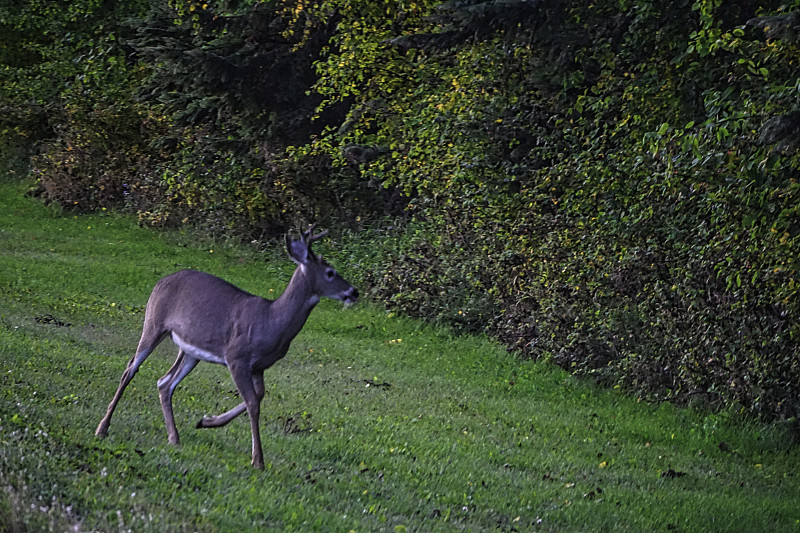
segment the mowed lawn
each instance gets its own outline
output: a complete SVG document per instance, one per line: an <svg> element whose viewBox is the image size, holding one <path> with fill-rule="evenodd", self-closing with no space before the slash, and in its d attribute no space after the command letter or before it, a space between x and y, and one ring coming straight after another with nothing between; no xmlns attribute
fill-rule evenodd
<svg viewBox="0 0 800 533"><path fill-rule="evenodd" d="M183 267L209 271L263 297L276 298L288 283L294 266L278 243L267 253L198 238L195 234L139 228L133 218L106 212L79 216L48 208L22 195L24 186L0 183L0 529L6 531L529 531L800 531L800 452L786 425L748 420L734 410L719 412L646 403L619 390L605 390L578 380L546 363L523 361L487 339L462 336L387 312L375 301L344 310L340 302L322 301L284 359L267 371L261 423L266 468L261 472L250 468L250 429L245 415L219 429L194 429L198 418L228 410L240 401L226 368L203 363L178 387L173 401L182 446L168 446L155 382L171 365L177 350L167 340L143 366L120 403L105 440L93 436L136 345L148 296L156 280ZM335 264L346 279L359 279L354 265Z"/></svg>

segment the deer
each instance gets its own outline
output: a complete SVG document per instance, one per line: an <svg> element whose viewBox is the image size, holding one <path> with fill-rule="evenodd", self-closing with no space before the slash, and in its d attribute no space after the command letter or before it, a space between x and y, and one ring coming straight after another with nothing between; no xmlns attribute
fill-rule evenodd
<svg viewBox="0 0 800 533"><path fill-rule="evenodd" d="M287 233L285 243L289 257L297 265L289 284L277 299L269 300L249 293L212 274L194 270L181 270L165 277L156 283L146 305L142 334L135 354L129 361L113 398L95 433L100 439L107 436L111 418L124 392L141 365L160 343L168 336L178 348L177 358L167 373L156 382L170 445L180 445L180 440L173 415L172 396L179 383L202 361L227 366L242 401L230 410L215 416L204 416L196 424L197 428L222 427L247 410L252 438L252 467L263 470L264 464L259 427L260 405L265 393L263 372L285 356L292 341L304 326L312 310L323 297L343 301L346 308L358 302L358 291L321 257L314 254L311 248L312 243L326 235L327 231L313 235L313 225L295 241Z"/></svg>

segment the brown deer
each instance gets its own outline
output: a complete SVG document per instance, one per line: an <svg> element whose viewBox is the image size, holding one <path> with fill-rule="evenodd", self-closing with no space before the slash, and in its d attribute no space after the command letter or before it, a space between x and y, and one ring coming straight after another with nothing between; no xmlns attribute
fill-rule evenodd
<svg viewBox="0 0 800 533"><path fill-rule="evenodd" d="M252 465L256 468L264 468L259 428L260 403L265 393L263 378L264 371L285 355L291 342L301 329L322 296L343 301L346 306L357 302L358 291L326 262L311 251L311 244L328 232L312 235L312 225L299 241L286 236L287 252L297 266L289 284L281 296L273 301L252 295L213 275L193 270L179 271L160 280L155 286L147 303L142 334L136 353L129 362L107 411L96 431L96 436L105 437L114 411L124 391L143 362L168 334L179 349L177 359L170 369L157 383L168 436L168 443L179 445L179 437L173 417L172 396L177 385L202 361L228 366L236 387L243 401L231 410L216 416L204 416L197 424L198 428L221 427L247 410L252 436Z"/></svg>

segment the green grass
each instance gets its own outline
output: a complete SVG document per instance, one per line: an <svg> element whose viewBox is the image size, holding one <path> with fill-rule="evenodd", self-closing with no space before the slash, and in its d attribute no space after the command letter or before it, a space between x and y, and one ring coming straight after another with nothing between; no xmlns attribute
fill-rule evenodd
<svg viewBox="0 0 800 533"><path fill-rule="evenodd" d="M168 446L155 384L171 365L176 350L167 342L143 365L116 411L107 440L93 435L137 342L145 303L155 281L184 266L208 270L260 295L276 297L289 281L293 264L278 251L266 258L247 249L200 241L191 235L139 229L130 218L107 213L85 216L62 215L21 196L20 185L0 184L0 529L7 531L234 531L271 530L388 531L800 531L800 454L782 426L757 424L734 415L639 402L619 391L598 389L547 365L521 361L486 339L460 336L397 316L365 302L347 310L330 300L319 305L283 360L267 371L261 424L266 470L250 469L250 430L244 415L224 428L196 430L193 425L203 414L218 414L238 402L232 381L224 367L203 364L182 383L175 395L175 412L183 446Z"/></svg>

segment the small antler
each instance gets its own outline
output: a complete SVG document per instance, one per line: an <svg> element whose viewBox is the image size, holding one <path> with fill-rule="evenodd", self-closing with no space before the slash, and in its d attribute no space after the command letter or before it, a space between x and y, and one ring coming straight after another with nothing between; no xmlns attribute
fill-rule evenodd
<svg viewBox="0 0 800 533"><path fill-rule="evenodd" d="M328 231L329 230L325 230L313 236L313 230L316 225L316 223L310 224L308 230L305 232L303 232L303 240L309 247L314 241L319 239L327 235Z"/></svg>

